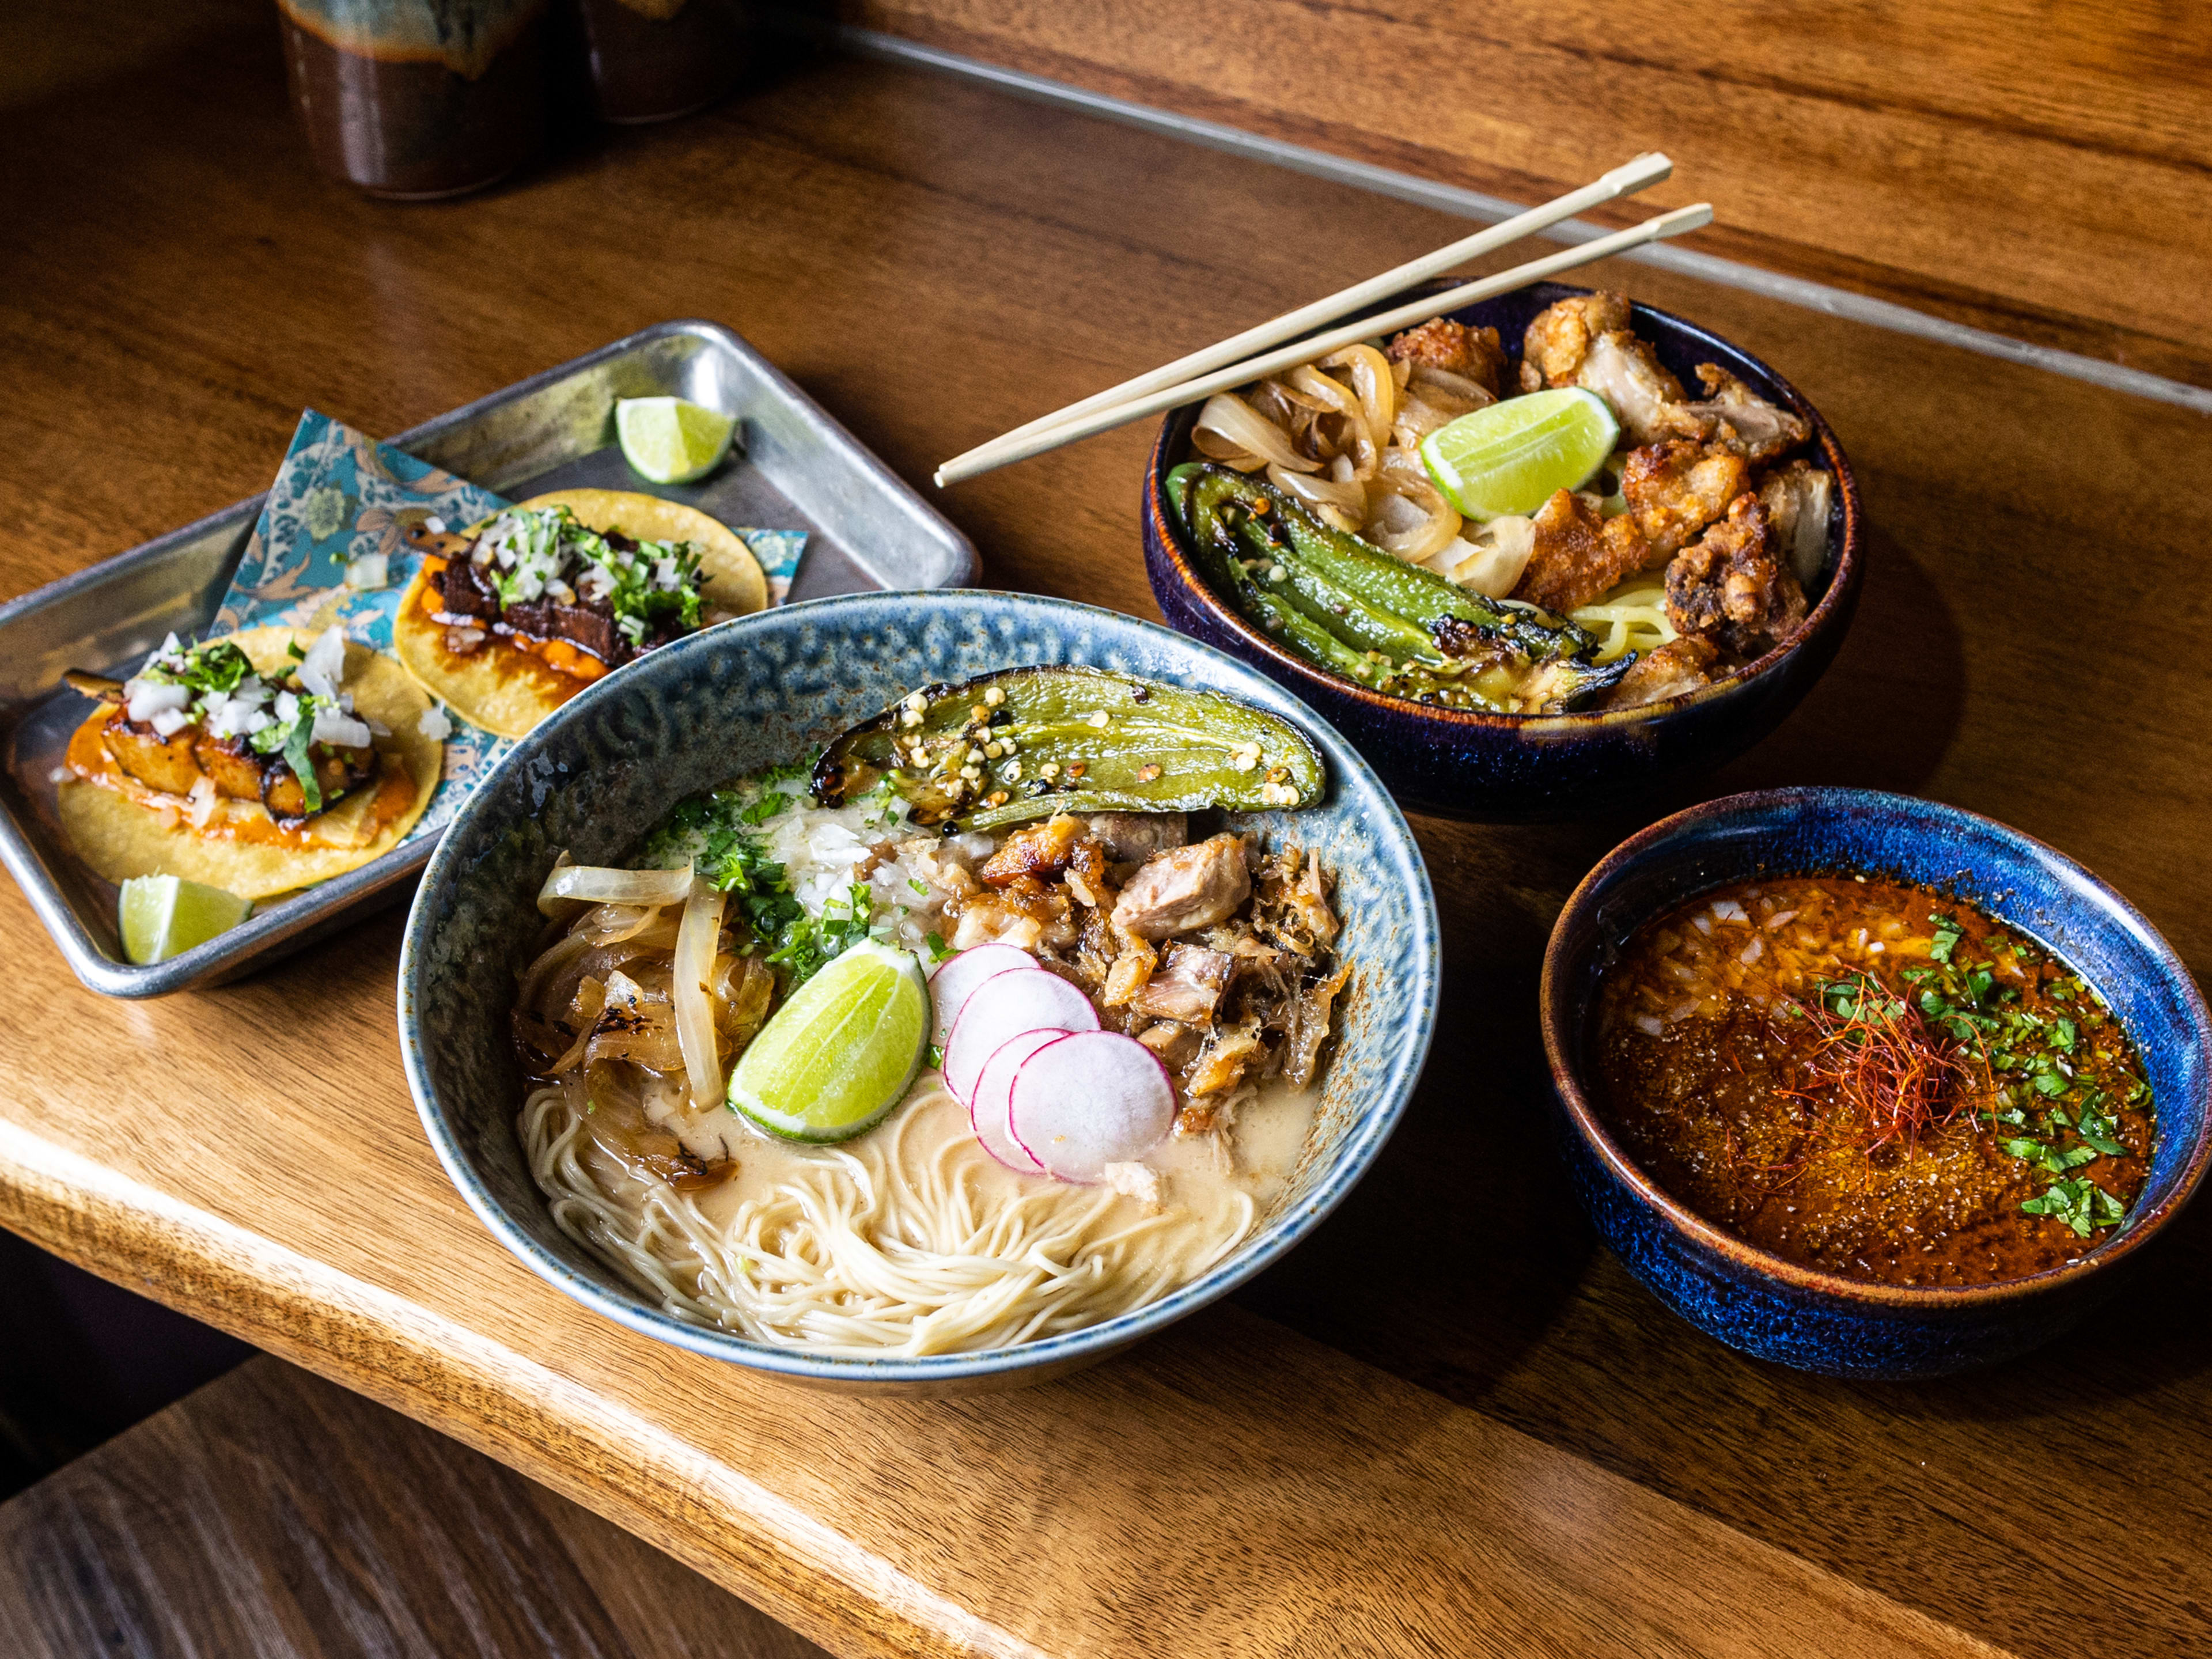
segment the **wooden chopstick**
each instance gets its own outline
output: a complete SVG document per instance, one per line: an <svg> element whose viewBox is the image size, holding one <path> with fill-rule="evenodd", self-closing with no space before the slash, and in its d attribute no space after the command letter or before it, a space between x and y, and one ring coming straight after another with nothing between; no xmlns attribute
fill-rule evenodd
<svg viewBox="0 0 2212 1659"><path fill-rule="evenodd" d="M1672 161L1662 152L1640 155L1583 187L1367 280L1024 424L955 458L939 471L938 482L969 475L969 463L1091 412L1198 376L1291 339L1607 201L1640 191L1670 176Z"/></svg>
<svg viewBox="0 0 2212 1659"><path fill-rule="evenodd" d="M934 476L939 487L970 478L1161 411L1316 359L1348 344L1418 325L1449 312L1647 243L1702 228L1713 219L1711 204L1698 204L1653 217L1634 227L1413 302L1380 315L1362 318L1322 335L1294 342L1274 351L1048 426L1037 426L1026 437L984 447L945 464Z"/></svg>

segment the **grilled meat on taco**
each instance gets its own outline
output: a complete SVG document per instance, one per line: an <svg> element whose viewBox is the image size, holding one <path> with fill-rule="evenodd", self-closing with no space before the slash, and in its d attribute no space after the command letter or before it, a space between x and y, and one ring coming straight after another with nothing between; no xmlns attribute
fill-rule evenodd
<svg viewBox="0 0 2212 1659"><path fill-rule="evenodd" d="M402 601L395 624L394 647L416 680L473 723L505 736L519 736L589 684L646 652L721 618L763 608L766 579L742 539L705 514L653 496L580 489L538 497L461 532L416 532L411 539L427 556Z"/></svg>
<svg viewBox="0 0 2212 1659"><path fill-rule="evenodd" d="M71 672L68 684L103 704L72 738L66 758L74 777L61 787L62 817L81 854L106 878L173 873L254 898L288 890L357 866L395 843L422 812L439 776L442 719L392 660L346 640L336 627L317 637L270 627L190 646L171 638L127 681Z"/></svg>

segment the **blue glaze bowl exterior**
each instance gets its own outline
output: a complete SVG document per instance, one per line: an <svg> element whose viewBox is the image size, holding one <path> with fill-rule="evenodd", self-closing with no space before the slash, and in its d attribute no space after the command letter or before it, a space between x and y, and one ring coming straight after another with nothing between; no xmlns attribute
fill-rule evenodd
<svg viewBox="0 0 2212 1659"><path fill-rule="evenodd" d="M1439 927L1426 869L1402 816L1360 756L1292 696L1249 668L1156 625L1073 603L979 591L845 595L770 611L717 627L658 650L569 702L514 747L447 830L423 876L404 932L398 1016L404 1066L427 1134L458 1189L502 1244L555 1286L629 1328L682 1347L820 1387L879 1393L955 1394L1034 1383L1089 1364L1204 1306L1282 1256L1327 1215L1365 1172L1398 1121L1426 1056L1438 997ZM622 860L679 799L801 755L917 687L1018 665L1082 664L1230 694L1291 720L1322 749L1331 779L1323 805L1303 812L1240 815L1237 823L1313 849L1338 872L1352 988L1323 1081L1317 1122L1287 1195L1238 1253L1204 1277L1136 1313L1087 1329L1007 1350L902 1359L817 1357L757 1344L670 1316L556 1228L528 1170L514 1127L524 1090L507 1037L516 975L543 926L533 900L559 849L587 864Z"/></svg>
<svg viewBox="0 0 2212 1659"><path fill-rule="evenodd" d="M1165 417L1146 477L1141 516L1148 579L1164 616L1173 627L1249 661L1297 693L1349 738L1407 808L1486 823L1554 819L1595 812L1650 793L1677 775L1721 765L1774 729L1832 662L1855 610L1863 568L1863 513L1850 467L1832 428L1797 391L1763 362L1684 319L1638 303L1632 325L1673 373L1691 386L1698 363L1715 362L1811 424L1817 461L1836 478L1826 577L1799 633L1753 663L1696 691L1633 710L1538 717L1431 708L1362 687L1306 662L1239 614L1205 579L1164 495L1166 473L1195 455L1189 444L1199 406L1180 408ZM1514 366L1529 320L1553 301L1590 290L1547 283L1448 313L1465 325L1496 326Z"/></svg>
<svg viewBox="0 0 2212 1659"><path fill-rule="evenodd" d="M1964 810L1879 792L1808 787L1738 794L1669 817L1614 849L1579 885L1554 927L1544 963L1540 1012L1564 1152L1595 1228L1637 1278L1676 1312L1732 1347L1805 1370L1859 1377L1902 1380L1947 1374L2012 1358L2058 1336L2119 1287L2147 1245L2194 1195L2212 1152L2212 1022L2190 973L2137 911L2085 868L2032 837ZM1594 1111L1583 1079L1595 1035L1589 1017L1595 985L1622 945L1644 923L1711 889L1747 878L1840 870L1889 875L1943 890L2041 940L2099 991L2138 1047L2153 1091L2157 1142L2146 1188L2124 1224L2075 1262L2027 1278L1980 1286L1919 1288L1864 1283L1805 1268L1749 1246L1693 1214L1642 1172L1609 1136Z"/></svg>

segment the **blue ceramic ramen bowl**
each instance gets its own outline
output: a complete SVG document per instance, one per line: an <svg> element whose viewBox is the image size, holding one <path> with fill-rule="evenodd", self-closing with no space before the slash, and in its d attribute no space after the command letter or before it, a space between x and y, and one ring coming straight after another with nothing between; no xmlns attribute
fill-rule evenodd
<svg viewBox="0 0 2212 1659"><path fill-rule="evenodd" d="M689 1350L824 1388L895 1394L957 1394L1038 1382L1087 1365L1203 1307L1285 1255L1328 1214L1368 1170L1402 1113L1427 1054L1438 995L1439 928L1426 869L1405 821L1371 769L1339 735L1263 675L1156 625L1077 604L993 592L957 591L841 596L767 611L682 640L602 680L543 722L495 768L446 833L422 878L404 935L397 1009L404 1066L428 1136L457 1188L495 1236L532 1270L586 1306L631 1329ZM916 687L1018 665L1081 664L1230 694L1291 720L1322 750L1331 777L1325 803L1304 812L1238 815L1237 823L1296 840L1328 861L1346 899L1341 948L1355 969L1313 1131L1286 1195L1238 1252L1203 1277L1141 1310L1081 1331L1004 1350L908 1358L825 1358L763 1345L672 1316L556 1227L527 1167L514 1127L525 1089L507 1035L517 974L542 926L533 899L560 849L588 864L623 860L678 800L740 775L797 758Z"/></svg>
<svg viewBox="0 0 2212 1659"><path fill-rule="evenodd" d="M1575 1184L1596 1229L1636 1277L1676 1312L1725 1343L1756 1356L1821 1374L1909 1380L1954 1372L2017 1356L2062 1334L2114 1291L2196 1191L2212 1152L2212 1023L2195 981L2166 944L2124 898L2077 863L2021 832L1961 809L1879 792L1812 787L1745 793L1701 805L1663 820L1615 848L1579 885L1554 927L1543 967L1540 1013L1565 1152ZM2032 1276L1983 1285L1922 1288L1868 1283L1811 1270L1750 1246L1705 1220L1667 1194L1612 1139L1593 1108L1587 1079L1596 1036L1590 1014L1596 984L1624 944L1644 923L1714 887L1764 876L1841 871L1886 875L1948 891L2055 950L2106 1001L2138 1048L2153 1093L2156 1143L2147 1185L2125 1221L2075 1261Z"/></svg>
<svg viewBox="0 0 2212 1659"><path fill-rule="evenodd" d="M1490 823L1553 819L1598 811L1654 793L1673 778L1724 763L1772 730L1833 661L1855 609L1863 558L1863 515L1853 475L1833 430L1795 388L1761 361L1682 319L1637 303L1632 327L1693 392L1698 363L1717 363L1768 400L1805 418L1814 434L1806 457L1835 477L1826 566L1810 592L1808 619L1793 637L1741 669L1689 693L1632 710L1531 717L1430 707L1368 689L1311 664L1243 617L1206 579L1165 498L1163 481L1176 465L1197 458L1190 445L1200 405L1187 405L1165 417L1144 483L1142 529L1149 581L1167 622L1255 665L1318 710L1365 756L1399 800L1411 810ZM1497 327L1515 374L1528 323L1556 300L1591 290L1547 283L1447 313L1467 325Z"/></svg>

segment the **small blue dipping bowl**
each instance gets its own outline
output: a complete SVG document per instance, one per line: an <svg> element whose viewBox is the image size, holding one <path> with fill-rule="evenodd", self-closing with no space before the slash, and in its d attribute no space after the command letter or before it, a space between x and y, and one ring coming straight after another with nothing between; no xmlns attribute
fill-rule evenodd
<svg viewBox="0 0 2212 1659"><path fill-rule="evenodd" d="M1402 805L1417 811L1480 821L1539 820L1585 815L1650 793L1674 776L1723 764L1776 727L1834 659L1855 608L1863 564L1863 516L1850 467L1832 428L1794 387L1759 360L1684 319L1638 303L1632 327L1693 392L1697 364L1715 362L1813 428L1809 459L1835 477L1827 563L1801 630L1753 663L1697 690L1632 710L1535 716L1433 708L1363 687L1307 662L1243 616L1206 580L1164 496L1164 480L1175 466L1196 457L1190 442L1200 405L1184 406L1165 417L1143 485L1142 531L1150 585L1169 623L1256 665L1317 708L1365 755ZM1497 327L1515 374L1528 323L1555 301L1589 290L1545 283L1448 313L1462 324Z"/></svg>
<svg viewBox="0 0 2212 1659"><path fill-rule="evenodd" d="M999 593L957 591L842 596L766 611L684 638L606 678L548 717L502 760L448 829L424 873L406 926L399 972L398 1022L404 1067L428 1138L458 1189L497 1238L532 1270L586 1306L634 1330L690 1350L823 1388L891 1394L958 1394L1037 1382L1091 1364L1213 1301L1292 1249L1365 1173L1402 1113L1427 1054L1438 996L1439 927L1427 873L1403 817L1360 757L1294 698L1254 671L1156 625L1081 605ZM1139 1311L1089 1328L1009 1349L903 1358L831 1358L768 1346L674 1317L557 1228L526 1164L514 1126L525 1089L507 1036L517 975L544 924L533 901L560 848L586 864L623 860L679 799L772 764L793 761L917 687L1020 665L1081 664L1225 693L1278 714L1302 729L1324 753L1331 781L1325 802L1301 813L1238 814L1234 822L1304 846L1335 872L1352 981L1322 1082L1317 1121L1286 1194L1237 1253L1201 1278Z"/></svg>
<svg viewBox="0 0 2212 1659"><path fill-rule="evenodd" d="M2090 872L2034 839L1972 812L1887 793L1825 788L1754 792L1707 803L1667 818L1615 848L1578 886L1555 926L1543 966L1540 1013L1565 1153L1576 1186L1599 1232L1638 1279L1678 1313L1721 1340L1753 1355L1823 1374L1887 1379L1929 1377L2009 1358L2057 1337L2121 1285L2147 1243L2186 1205L2204 1174L2212 1144L2208 1073L2212 1037L2205 1002L2186 969L2136 910ZM1802 1267L1742 1243L1672 1199L1607 1136L1583 1081L1596 1036L1589 1018L1598 980L1637 928L1704 891L1747 878L1838 871L1885 875L1945 890L2055 950L2105 1000L2138 1048L2152 1091L2157 1139L2147 1185L2122 1225L2075 1262L2022 1279L1977 1286L1921 1288L1862 1282Z"/></svg>

